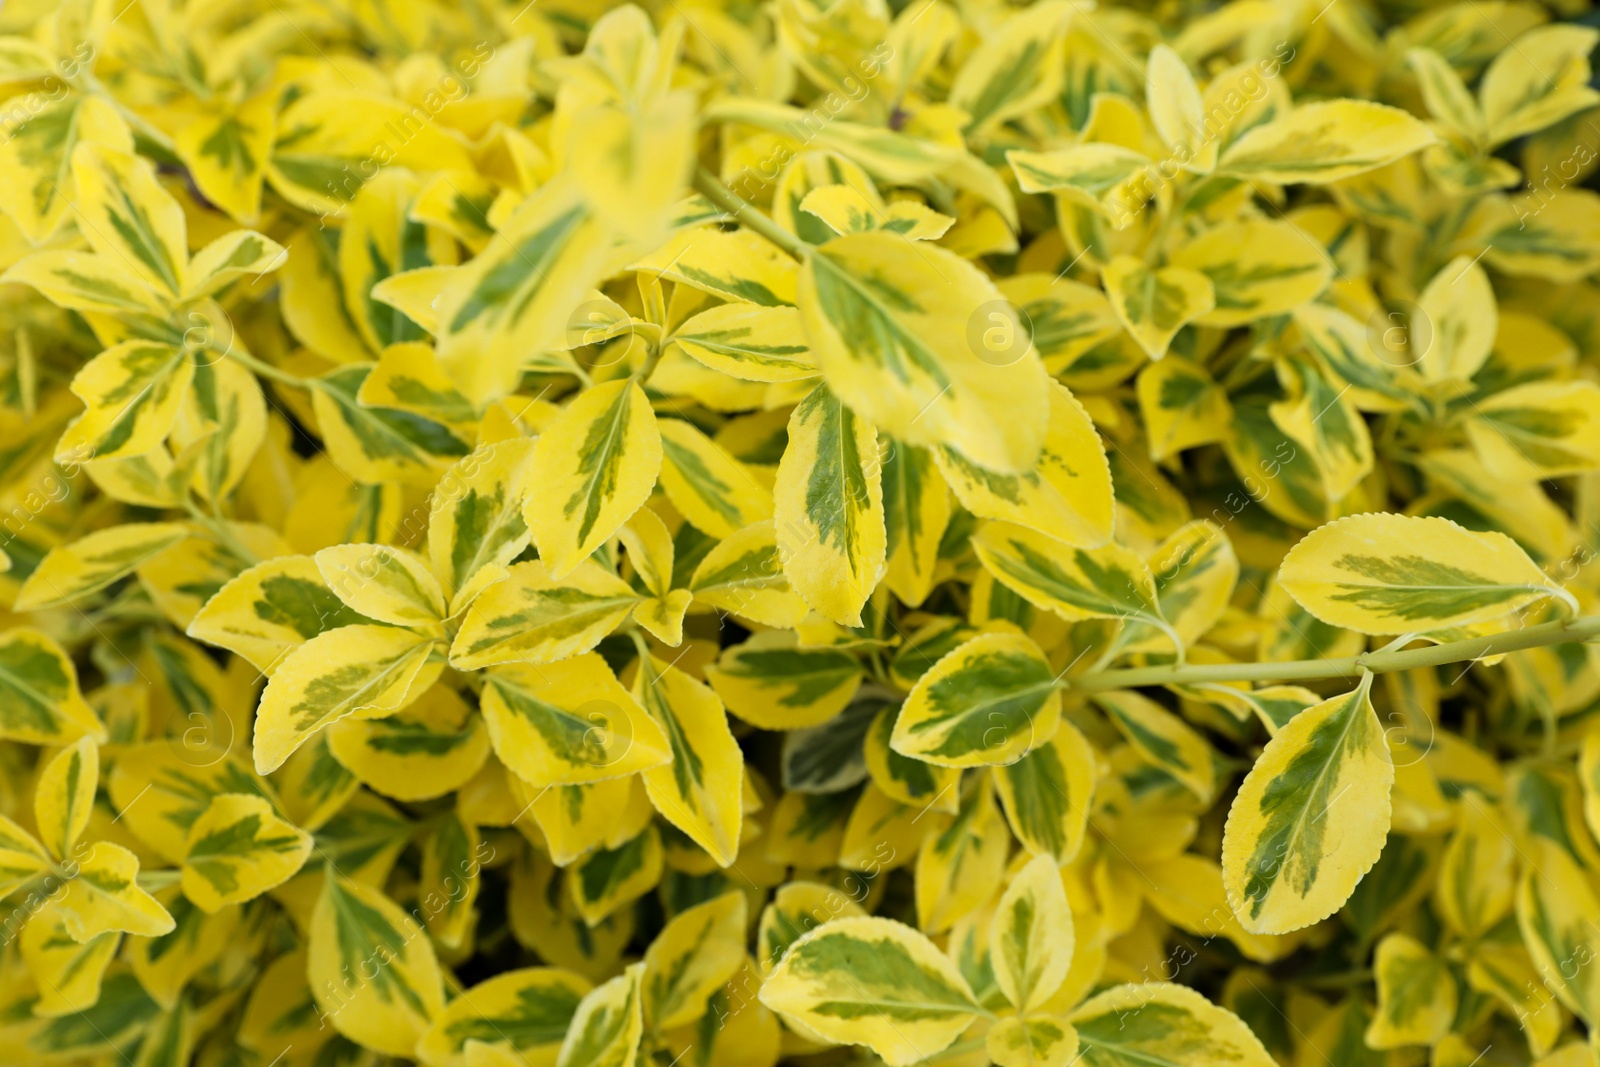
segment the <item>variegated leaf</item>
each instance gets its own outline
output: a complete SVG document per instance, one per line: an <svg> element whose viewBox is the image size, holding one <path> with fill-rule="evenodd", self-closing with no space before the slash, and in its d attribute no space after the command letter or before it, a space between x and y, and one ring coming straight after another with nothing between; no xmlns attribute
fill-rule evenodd
<svg viewBox="0 0 1600 1067"><path fill-rule="evenodd" d="M885 569L886 536L877 435L873 427L844 406L824 385L812 391L795 409L789 421L789 441L777 470L774 520L781 563L791 585L813 609L831 621L852 627L861 625L861 610Z"/></svg>
<svg viewBox="0 0 1600 1067"><path fill-rule="evenodd" d="M1032 469L1044 444L1048 424L1047 379L1042 363L1025 336L1014 336L1003 351L993 352L969 338L975 317L989 307L1009 308L992 284L970 264L939 248L926 248L908 257L899 236L875 232L837 238L809 258L802 273L799 302L809 344L832 394L883 432L915 446L948 445L985 469L1016 474Z"/></svg>
<svg viewBox="0 0 1600 1067"><path fill-rule="evenodd" d="M15 611L29 611L61 604L100 591L189 536L189 527L179 523L148 522L103 528L67 545L52 549L31 573L17 595L13 607Z"/></svg>
<svg viewBox="0 0 1600 1067"><path fill-rule="evenodd" d="M1121 1067L1132 1062L1149 1067L1188 1067L1200 1063L1226 1063L1249 1067L1270 1067L1275 1062L1246 1024L1232 1013L1209 1002L1194 990L1164 982L1119 985L1095 996L1074 1010L1069 1018L1079 1037L1079 1060L1087 1067Z"/></svg>
<svg viewBox="0 0 1600 1067"><path fill-rule="evenodd" d="M732 713L765 729L787 730L815 726L834 717L850 703L862 680L861 664L850 653L835 649L798 647L794 634L774 631L754 635L744 643L725 650L716 664L706 667L706 677Z"/></svg>
<svg viewBox="0 0 1600 1067"><path fill-rule="evenodd" d="M313 847L311 836L279 817L265 799L251 794L219 794L190 827L181 878L185 895L207 913L250 900L292 877L306 861Z"/></svg>
<svg viewBox="0 0 1600 1067"><path fill-rule="evenodd" d="M639 659L633 690L635 699L660 728L671 751L671 763L643 771L644 786L657 811L700 846L718 864L727 868L737 858L743 819L742 796L744 777L744 756L730 729L722 703L714 691L671 665L646 654Z"/></svg>
<svg viewBox="0 0 1600 1067"><path fill-rule="evenodd" d="M771 1009L829 1040L866 1045L892 1067L904 1067L932 1056L949 1046L980 1012L972 992L954 963L923 935L893 920L864 917L835 919L809 932L791 945L761 989L760 1000Z"/></svg>
<svg viewBox="0 0 1600 1067"><path fill-rule="evenodd" d="M653 1033L691 1024L706 1014L709 1000L744 964L748 906L744 893L736 890L687 909L670 919L644 955L643 1006L647 1025Z"/></svg>
<svg viewBox="0 0 1600 1067"><path fill-rule="evenodd" d="M329 870L310 923L307 980L321 1013L340 1033L369 1048L397 1056L409 1056L444 1008L442 977L433 946L412 916L379 890Z"/></svg>
<svg viewBox="0 0 1600 1067"><path fill-rule="evenodd" d="M235 652L270 677L286 655L307 641L333 628L370 621L340 600L327 585L312 556L280 556L248 568L213 594L189 624L188 636Z"/></svg>
<svg viewBox="0 0 1600 1067"><path fill-rule="evenodd" d="M593 782L622 777L665 764L674 757L662 728L621 685L599 655L588 653L546 665L510 664L489 670L480 701L496 753L511 771L535 788Z"/></svg>
<svg viewBox="0 0 1600 1067"><path fill-rule="evenodd" d="M643 1035L642 984L645 964L632 964L620 974L589 992L579 1003L555 1062L557 1067L632 1067L637 1061L639 1046Z"/></svg>
<svg viewBox="0 0 1600 1067"><path fill-rule="evenodd" d="M1095 548L1111 538L1114 507L1111 469L1098 433L1082 406L1065 387L1052 383L1047 390L1050 408L1049 428L1037 464L1023 474L999 474L983 468L950 447L934 451L941 472L960 503L976 516L1022 525L1072 545Z"/></svg>
<svg viewBox="0 0 1600 1067"><path fill-rule="evenodd" d="M1370 701L1370 673L1353 692L1331 698L1300 713L1273 737L1242 784L1232 804L1223 841L1222 863L1229 902L1245 929L1253 933L1285 933L1321 920L1338 909L1377 859L1387 837L1394 769L1385 735Z"/></svg>
<svg viewBox="0 0 1600 1067"><path fill-rule="evenodd" d="M1034 642L1020 634L998 632L976 636L946 655L918 680L900 713L890 745L901 754L946 766L960 767L1011 764L1054 737L1060 720L1061 698L1056 675Z"/></svg>
<svg viewBox="0 0 1600 1067"><path fill-rule="evenodd" d="M550 663L590 651L645 599L637 590L595 562L585 561L559 579L553 577L544 559L512 565L505 578L478 595L462 621L450 651L452 666L463 671L501 663Z"/></svg>
<svg viewBox="0 0 1600 1067"><path fill-rule="evenodd" d="M1278 571L1281 586L1314 615L1326 623L1370 634L1420 632L1496 619L1544 597L1565 596L1513 540L1501 533L1469 531L1445 518L1372 513L1342 519L1314 530L1291 550Z"/></svg>
<svg viewBox="0 0 1600 1067"><path fill-rule="evenodd" d="M418 1044L417 1057L430 1067L471 1067L468 1045L476 1041L507 1044L523 1056L555 1057L583 998L591 991L591 983L579 975L556 967L528 967L504 972L477 984L447 1004Z"/></svg>
<svg viewBox="0 0 1600 1067"><path fill-rule="evenodd" d="M661 466L662 446L655 419L644 393L630 378L595 386L578 397L541 433L534 451L530 476L541 491L524 504L524 518L552 578L563 578L605 541L647 500Z"/></svg>
<svg viewBox="0 0 1600 1067"><path fill-rule="evenodd" d="M433 640L400 628L360 624L322 633L285 656L263 692L254 728L254 761L260 774L274 770L314 732L359 712L374 717L398 710L437 676L443 665Z"/></svg>
<svg viewBox="0 0 1600 1067"><path fill-rule="evenodd" d="M0 634L0 737L30 744L66 744L86 735L104 741L107 730L81 696L75 665L57 643L45 634L28 628L14 628Z"/></svg>

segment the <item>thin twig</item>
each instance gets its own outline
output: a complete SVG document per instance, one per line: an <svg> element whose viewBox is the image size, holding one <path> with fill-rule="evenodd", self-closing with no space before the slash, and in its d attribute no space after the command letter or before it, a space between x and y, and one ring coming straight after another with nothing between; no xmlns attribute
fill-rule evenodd
<svg viewBox="0 0 1600 1067"><path fill-rule="evenodd" d="M1567 620L1560 620L1511 631L1400 651L1375 651L1339 658L1282 662L1172 665L1092 671L1065 681L1064 686L1083 691L1207 682L1290 682L1304 680L1358 677L1363 670L1379 673L1471 661L1537 647L1587 641L1600 637L1600 615Z"/></svg>

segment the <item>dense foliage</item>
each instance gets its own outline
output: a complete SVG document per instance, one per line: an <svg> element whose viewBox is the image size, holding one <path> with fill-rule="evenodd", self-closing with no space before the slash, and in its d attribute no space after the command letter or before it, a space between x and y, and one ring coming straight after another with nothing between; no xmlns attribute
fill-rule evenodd
<svg viewBox="0 0 1600 1067"><path fill-rule="evenodd" d="M1143 1067L1590 1066L1600 1048L1600 662L1600 322L1599 100L1576 0L1132 2L955 0L669 0L643 8L581 0L6 0L0 14L0 650L0 1062L280 1067L413 1061L432 1067L770 1067L774 1064Z"/></svg>

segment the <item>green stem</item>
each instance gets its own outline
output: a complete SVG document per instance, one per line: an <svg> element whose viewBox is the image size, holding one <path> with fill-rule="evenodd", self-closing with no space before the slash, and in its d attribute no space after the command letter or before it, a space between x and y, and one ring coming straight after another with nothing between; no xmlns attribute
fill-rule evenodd
<svg viewBox="0 0 1600 1067"><path fill-rule="evenodd" d="M151 142L170 152L175 152L175 146L172 138L164 131L154 125L144 117L122 102L118 97L105 87L93 73L86 72L77 79L85 91L97 96L112 107L132 128L142 134Z"/></svg>
<svg viewBox="0 0 1600 1067"><path fill-rule="evenodd" d="M261 562L261 558L239 539L224 521L205 514L191 499L185 499L185 507L192 519L205 527L219 544L249 566Z"/></svg>
<svg viewBox="0 0 1600 1067"><path fill-rule="evenodd" d="M236 348L231 348L226 353L227 358L233 359L259 376L296 388L310 388L307 380L264 362Z"/></svg>
<svg viewBox="0 0 1600 1067"><path fill-rule="evenodd" d="M152 869L142 870L136 875L136 881L139 887L148 891L162 889L179 883L182 871L175 869Z"/></svg>
<svg viewBox="0 0 1600 1067"><path fill-rule="evenodd" d="M987 1047L987 1036L982 1037L971 1038L956 1042L940 1052L918 1062L922 1064L931 1064L955 1059Z"/></svg>
<svg viewBox="0 0 1600 1067"><path fill-rule="evenodd" d="M1373 971L1369 969L1354 969L1349 971L1298 979L1299 984L1308 988L1323 989L1343 989L1365 985L1373 980Z"/></svg>
<svg viewBox="0 0 1600 1067"><path fill-rule="evenodd" d="M1146 247L1145 257L1146 265L1153 270L1160 266L1168 236L1176 222L1182 209L1175 199L1169 210L1160 220L1156 230Z"/></svg>
<svg viewBox="0 0 1600 1067"><path fill-rule="evenodd" d="M1287 682L1358 677L1363 670L1378 673L1428 667L1473 660L1549 645L1587 641L1600 637L1600 615L1569 620L1560 620L1511 631L1400 651L1375 651L1353 656L1328 659L1259 663L1168 665L1095 671L1065 681L1066 686L1081 691L1208 682Z"/></svg>
<svg viewBox="0 0 1600 1067"><path fill-rule="evenodd" d="M737 195L706 169L702 167L697 169L693 184L695 189L737 221L756 232L795 257L803 259L813 250L813 246L785 230L764 214Z"/></svg>

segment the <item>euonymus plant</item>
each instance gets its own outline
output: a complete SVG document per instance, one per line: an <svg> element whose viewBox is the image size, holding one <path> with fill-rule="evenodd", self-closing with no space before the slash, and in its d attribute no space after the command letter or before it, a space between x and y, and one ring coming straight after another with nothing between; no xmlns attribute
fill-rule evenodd
<svg viewBox="0 0 1600 1067"><path fill-rule="evenodd" d="M1600 196L1586 188L1600 154L1600 110L1577 0L1239 0L1218 4L968 0L664 0L641 7L580 0L6 0L0 16L0 738L0 1062L94 1065L540 1067L909 1067L1593 1066L1600 1044L1600 636Z"/></svg>

